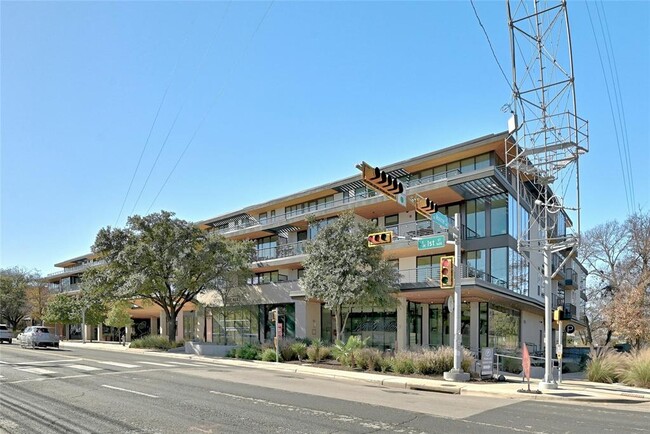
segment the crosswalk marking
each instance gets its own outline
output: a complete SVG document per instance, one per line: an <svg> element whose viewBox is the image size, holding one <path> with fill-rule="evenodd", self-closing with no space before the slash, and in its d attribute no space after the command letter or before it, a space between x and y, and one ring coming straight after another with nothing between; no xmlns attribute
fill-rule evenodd
<svg viewBox="0 0 650 434"><path fill-rule="evenodd" d="M109 365L126 368L137 368L141 366L137 365L115 362L103 361L96 361L99 363Z"/></svg>
<svg viewBox="0 0 650 434"><path fill-rule="evenodd" d="M171 367L175 366L173 364L161 363L152 362L142 361L138 361L138 363L150 365L165 367Z"/></svg>
<svg viewBox="0 0 650 434"><path fill-rule="evenodd" d="M93 371L102 370L101 368L89 366L87 365L65 365L68 367L76 369L83 371Z"/></svg>
<svg viewBox="0 0 650 434"><path fill-rule="evenodd" d="M56 372L41 368L15 368L21 371L38 374L42 375L51 374L56 374L54 373Z"/></svg>

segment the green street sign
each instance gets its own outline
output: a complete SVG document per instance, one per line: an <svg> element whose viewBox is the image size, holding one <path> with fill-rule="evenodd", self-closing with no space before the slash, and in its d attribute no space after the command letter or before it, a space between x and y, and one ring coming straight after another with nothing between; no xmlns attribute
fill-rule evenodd
<svg viewBox="0 0 650 434"><path fill-rule="evenodd" d="M437 212L431 215L432 222L437 224L443 228L446 229L448 228L448 220L447 216L439 212Z"/></svg>
<svg viewBox="0 0 650 434"><path fill-rule="evenodd" d="M445 247L447 239L446 235L442 234L443 235L437 235L424 238L418 240L418 250L422 250L438 248Z"/></svg>

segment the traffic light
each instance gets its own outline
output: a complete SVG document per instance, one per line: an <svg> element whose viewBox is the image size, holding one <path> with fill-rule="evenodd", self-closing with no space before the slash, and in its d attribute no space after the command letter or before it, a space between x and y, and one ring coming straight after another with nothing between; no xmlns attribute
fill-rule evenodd
<svg viewBox="0 0 650 434"><path fill-rule="evenodd" d="M553 312L553 320L555 321L559 321L564 320L564 309L562 306L558 306Z"/></svg>
<svg viewBox="0 0 650 434"><path fill-rule="evenodd" d="M272 318L272 322L275 324L279 323L278 322L278 308L271 310Z"/></svg>
<svg viewBox="0 0 650 434"><path fill-rule="evenodd" d="M406 196L404 192L404 184L395 177L386 173L377 167L373 167L364 162L363 162L356 166L358 168L362 171L362 181L371 188L380 192L401 205L406 206Z"/></svg>
<svg viewBox="0 0 650 434"><path fill-rule="evenodd" d="M392 239L393 231L386 231L382 232L369 234L367 238L369 247L374 247L379 245L392 243Z"/></svg>
<svg viewBox="0 0 650 434"><path fill-rule="evenodd" d="M455 285L454 278L454 263L455 259L454 256L445 256L440 258L440 285L441 289L453 289Z"/></svg>
<svg viewBox="0 0 650 434"><path fill-rule="evenodd" d="M432 214L436 213L438 209L437 203L434 202L428 198L418 196L416 199L416 211L424 217L430 218Z"/></svg>

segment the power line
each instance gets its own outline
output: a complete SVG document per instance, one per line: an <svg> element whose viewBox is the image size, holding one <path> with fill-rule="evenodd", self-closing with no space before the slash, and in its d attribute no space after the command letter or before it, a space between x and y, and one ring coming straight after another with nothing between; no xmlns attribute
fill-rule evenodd
<svg viewBox="0 0 650 434"><path fill-rule="evenodd" d="M176 114L163 142L159 149L156 157L149 171L131 211L131 214L133 214L146 187L153 171L156 166L160 156L172 132L179 117L183 110L186 103L189 98L191 90L195 82L196 75L193 76L194 80L188 84L185 90L185 98ZM217 39L222 27L223 23L233 1L229 1L220 20L219 24L216 29L210 43L206 47L202 55L198 65L197 70L200 70L204 63L207 57L207 54L211 49Z"/></svg>
<svg viewBox="0 0 650 434"><path fill-rule="evenodd" d="M508 85L508 87L512 89L512 86L499 61L494 50L493 46L491 42L488 34L479 16L474 4L474 0L470 0L471 5L479 24L483 31L488 43L493 56L500 70L503 77Z"/></svg>
<svg viewBox="0 0 650 434"><path fill-rule="evenodd" d="M628 185L628 177L625 170L623 160L623 154L621 150L621 144L619 139L618 128L614 112L611 95L603 60L600 48L588 2L585 2L594 38L604 79L611 114L614 127L622 175L623 175L623 183L626 197L628 212L631 212L633 207L630 193Z"/></svg>
<svg viewBox="0 0 650 434"><path fill-rule="evenodd" d="M255 28L236 62L231 67L226 80L218 92L194 131L176 162L167 176L156 195L152 201L146 212L149 213L158 198L188 149L194 140L198 132L204 123L210 113L220 98L233 75L234 71L237 69L243 58L249 49L255 36L268 15L275 1L276 0L272 0Z"/></svg>
<svg viewBox="0 0 650 434"><path fill-rule="evenodd" d="M140 154L134 171L131 178L130 182L115 223L115 226L117 226L121 217L124 207L129 195L136 175L138 171L144 154L146 150L154 128L169 90L174 81L181 57L184 51L182 49L178 57L169 82L165 90L162 98L158 106L155 116L151 125L144 145ZM184 41L182 45L184 47L187 42L191 28L193 28L194 20L186 33Z"/></svg>

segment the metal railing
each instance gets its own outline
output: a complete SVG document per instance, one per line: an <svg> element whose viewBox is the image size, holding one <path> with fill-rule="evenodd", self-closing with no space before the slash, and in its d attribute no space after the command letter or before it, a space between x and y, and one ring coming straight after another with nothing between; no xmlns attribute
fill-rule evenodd
<svg viewBox="0 0 650 434"><path fill-rule="evenodd" d="M511 359L518 360L523 364L523 358L517 356L506 354L499 353L495 352L496 375L500 375L500 367L504 365L504 359ZM531 362L531 367L545 367L545 357L534 356L530 356ZM555 379L561 382L561 377L558 372L558 368L555 366L556 362L559 363L558 359L551 359L554 366L552 371ZM523 368L521 373L522 377L522 383L524 380L523 374Z"/></svg>
<svg viewBox="0 0 650 434"><path fill-rule="evenodd" d="M99 260L97 261L89 262L81 264L76 266L70 267L66 267L61 271L54 272L47 275L49 277L55 276L61 274L84 270L89 267L94 266L105 264L105 260Z"/></svg>
<svg viewBox="0 0 650 434"><path fill-rule="evenodd" d="M305 254L305 246L307 241L299 241L299 242L283 244L259 249L255 250L253 258L253 261L258 261L282 258Z"/></svg>

